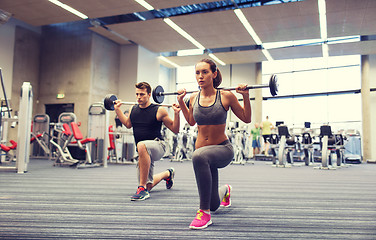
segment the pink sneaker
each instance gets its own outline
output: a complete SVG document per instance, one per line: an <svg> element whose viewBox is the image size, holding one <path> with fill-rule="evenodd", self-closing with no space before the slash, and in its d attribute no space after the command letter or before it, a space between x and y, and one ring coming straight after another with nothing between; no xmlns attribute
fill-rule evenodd
<svg viewBox="0 0 376 240"><path fill-rule="evenodd" d="M197 211L196 217L191 223L189 227L191 229L202 229L207 227L212 224L211 217L211 215L200 209L200 210Z"/></svg>
<svg viewBox="0 0 376 240"><path fill-rule="evenodd" d="M231 200L230 196L232 188L231 185L226 184L227 188L228 188L227 193L224 197L220 205L222 207L230 207L231 205Z"/></svg>

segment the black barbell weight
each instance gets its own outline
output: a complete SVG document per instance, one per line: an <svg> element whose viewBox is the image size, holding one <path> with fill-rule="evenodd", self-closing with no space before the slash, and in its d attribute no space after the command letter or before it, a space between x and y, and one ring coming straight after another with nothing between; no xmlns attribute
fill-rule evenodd
<svg viewBox="0 0 376 240"><path fill-rule="evenodd" d="M108 111L112 111L116 110L114 108L115 101L118 99L116 95L112 94L108 94L104 99L104 105L105 109L110 110ZM120 102L125 105L135 105L138 103L134 102L122 102L124 101ZM172 105L168 104L158 104L158 105L166 107L172 107Z"/></svg>
<svg viewBox="0 0 376 240"><path fill-rule="evenodd" d="M270 76L269 84L254 85L248 86L247 85L246 89L269 88L272 96L276 96L278 92L278 88L279 86L277 80L277 75L274 74ZM153 89L152 94L153 100L157 103L161 104L164 100L164 96L169 95L178 95L178 92L164 92L164 90L162 86L158 85L157 87ZM219 89L232 91L237 89L235 87L231 87L229 88L217 88ZM187 94L197 92L195 91L186 91Z"/></svg>

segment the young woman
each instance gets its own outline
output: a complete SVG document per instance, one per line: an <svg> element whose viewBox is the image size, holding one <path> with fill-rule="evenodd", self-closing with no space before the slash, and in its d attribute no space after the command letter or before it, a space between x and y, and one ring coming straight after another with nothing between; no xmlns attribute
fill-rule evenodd
<svg viewBox="0 0 376 240"><path fill-rule="evenodd" d="M251 109L249 95L249 90L245 90L247 86L246 84L241 84L236 88L236 92L243 95L243 107L239 102L234 94L230 91L216 89L222 81L222 77L220 72L215 63L209 59L204 59L199 62L195 66L197 82L200 88L199 92L191 94L188 109L183 99L186 94L186 89L179 89L178 101L182 112L188 123L192 126L197 123L198 130L198 134L192 159L200 200L200 207L195 218L188 228L195 229L200 229L205 228L212 223L210 212L217 210L219 206L229 207L231 204L230 196L231 190L231 185L225 185L218 189L218 168L222 168L226 166L233 160L234 152L232 146L225 133L226 125L227 111L231 108L232 112L242 121L246 123L251 122Z"/></svg>

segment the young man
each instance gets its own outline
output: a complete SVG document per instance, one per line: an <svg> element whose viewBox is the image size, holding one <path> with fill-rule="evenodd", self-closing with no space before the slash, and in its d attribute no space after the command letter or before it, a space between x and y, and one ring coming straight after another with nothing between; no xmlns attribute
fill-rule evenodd
<svg viewBox="0 0 376 240"><path fill-rule="evenodd" d="M174 111L174 121L170 118L165 108L156 104L152 104L150 100L151 94L151 88L149 84L145 82L141 82L135 85L136 91L137 104L133 106L130 111L129 118L120 110L121 100L116 100L114 105L115 111L120 121L128 128L133 127L133 133L139 157L138 160L138 175L139 185L136 193L131 198L132 201L137 201L144 200L150 197L149 191L162 180L166 180L166 188L169 189L173 186L174 169L170 168L165 171L155 175L153 175L154 163L162 158L165 152L166 147L161 134L161 129L162 123L174 133L178 133L180 124L180 120L179 115L180 109L179 105L175 104L171 105Z"/></svg>

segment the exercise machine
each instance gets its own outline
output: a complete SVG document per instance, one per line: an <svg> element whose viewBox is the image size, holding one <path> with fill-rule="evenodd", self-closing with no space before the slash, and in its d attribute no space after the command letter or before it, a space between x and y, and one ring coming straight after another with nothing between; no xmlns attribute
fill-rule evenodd
<svg viewBox="0 0 376 240"><path fill-rule="evenodd" d="M98 167L102 165L101 164L93 162L91 157L90 144L96 142L96 138L84 138L81 132L77 123L75 122L71 122L71 127L75 141L72 141L71 144L77 144L79 148L85 152L85 157L86 155L84 162L79 161L81 162L77 165L77 168Z"/></svg>
<svg viewBox="0 0 376 240"><path fill-rule="evenodd" d="M133 129L129 129L124 126L116 115L115 120L115 126L109 126L108 137L109 141L108 154L107 158L109 163L122 164L135 164L137 161L136 147L134 142ZM127 115L129 114L128 110L123 113Z"/></svg>
<svg viewBox="0 0 376 240"><path fill-rule="evenodd" d="M89 116L88 117L88 138L95 138L95 143L90 147L91 155L91 159L96 162L101 164L105 167L107 167L107 161L109 141L108 135L109 135L108 128L109 130L109 115L102 103L94 103L90 105L88 112Z"/></svg>
<svg viewBox="0 0 376 240"><path fill-rule="evenodd" d="M313 138L309 132L307 131L308 132L303 132L301 138L302 136L301 144L303 149L304 155L304 162L306 166L310 166L310 165L314 164L314 156L313 158L314 153L313 142Z"/></svg>
<svg viewBox="0 0 376 240"><path fill-rule="evenodd" d="M289 135L288 127L285 125L279 125L278 128L278 133L280 140L279 148L278 153L278 162L279 163L274 166L281 167L289 167L294 163L293 156L293 151L295 151L295 146L296 142L294 136Z"/></svg>
<svg viewBox="0 0 376 240"><path fill-rule="evenodd" d="M48 142L49 144L50 119L48 115L46 114L38 114L33 117L33 119L31 137L30 143L32 144L32 150L31 157L34 158L41 158L45 159L46 158L50 160L51 160L50 148Z"/></svg>
<svg viewBox="0 0 376 240"><path fill-rule="evenodd" d="M321 155L321 165L318 169L327 169L325 170L335 169L341 166L343 162L344 142L343 136L340 134L336 134L334 135L331 130L331 126L327 125L324 125L320 127L320 128L321 150L322 154ZM337 156L336 157L336 163L334 167L333 155Z"/></svg>
<svg viewBox="0 0 376 240"><path fill-rule="evenodd" d="M232 162L230 163L235 164L240 164L244 165L246 163L245 150L246 147L245 142L246 144L244 137L245 139L245 130L237 128L233 130L234 134L233 142L234 154L234 158Z"/></svg>
<svg viewBox="0 0 376 240"><path fill-rule="evenodd" d="M272 133L270 139L270 148L272 159L272 164L275 165L277 164L278 156L279 141L279 137L278 134Z"/></svg>
<svg viewBox="0 0 376 240"><path fill-rule="evenodd" d="M170 160L173 161L177 161L181 162L185 160L191 160L192 158L193 153L194 149L193 136L191 136L189 124L186 123L182 131L180 131L177 135L177 145L174 156L176 156Z"/></svg>
<svg viewBox="0 0 376 240"><path fill-rule="evenodd" d="M116 162L117 160L116 150L115 143L115 138L113 133L114 133L113 129L113 125L110 125L108 129L109 142L107 150L108 151L107 162Z"/></svg>
<svg viewBox="0 0 376 240"><path fill-rule="evenodd" d="M54 134L52 138L51 137L50 142L55 148L57 150L53 152L55 160L53 166L76 166L79 162L79 160L73 158L69 151L68 146L68 145L73 137L71 130L68 124L66 123L59 123L54 125ZM55 132L56 134L58 136L55 136Z"/></svg>
<svg viewBox="0 0 376 240"><path fill-rule="evenodd" d="M75 167L79 163L78 159L73 158L68 148L68 145L71 141L73 137L72 131L70 127L70 123L76 121L76 114L68 112L64 112L59 115L58 119L58 123L54 124L54 128L51 137L50 142L54 148L53 149L53 156L55 159L53 166L70 166Z"/></svg>
<svg viewBox="0 0 376 240"><path fill-rule="evenodd" d="M10 143L13 145L7 146L3 144L0 144L0 149L6 154L3 154L1 155L5 157L0 159L0 164L9 164L16 161L16 157L15 153L11 153L14 152L16 150L17 146L17 142L13 141L15 140L10 140Z"/></svg>
<svg viewBox="0 0 376 240"><path fill-rule="evenodd" d="M6 170L15 171L18 173L26 173L28 170L28 166L30 154L30 146L31 124L31 119L33 100L33 96L32 87L29 82L23 82L21 89L21 94L18 114L18 118L12 118L10 114L8 115L8 119L2 117L1 122L1 129L2 127L1 135L2 139L6 139L7 133L2 130L7 129L7 124L3 124L3 122L18 122L18 128L17 147L12 148L16 148L16 157L14 163L16 164L12 166L0 166L0 170ZM1 70L0 68L0 74L2 83L3 83L2 79ZM9 111L9 106L7 103L8 109Z"/></svg>
<svg viewBox="0 0 376 240"><path fill-rule="evenodd" d="M115 131L112 125L109 126L108 136L109 138L109 143L107 160L109 164L135 164L136 162L137 156L135 156L135 147L132 130L121 126L121 122L115 129Z"/></svg>
<svg viewBox="0 0 376 240"><path fill-rule="evenodd" d="M362 163L361 142L361 137L359 131L358 131L354 129L347 129L344 134L346 139L344 147L345 148L344 155L344 162L347 163L355 163L359 164Z"/></svg>

